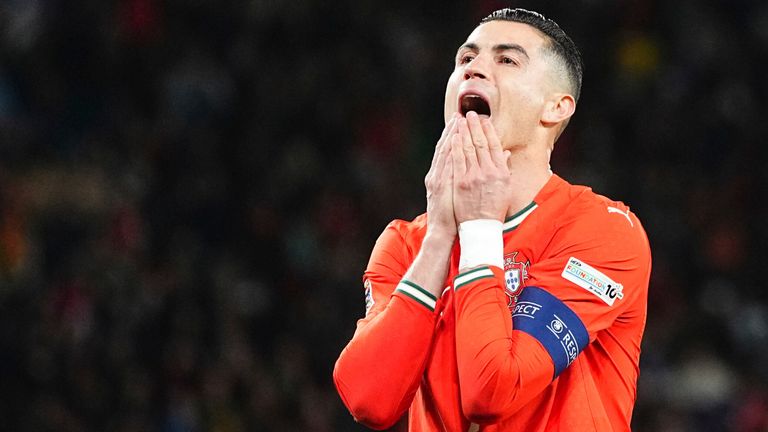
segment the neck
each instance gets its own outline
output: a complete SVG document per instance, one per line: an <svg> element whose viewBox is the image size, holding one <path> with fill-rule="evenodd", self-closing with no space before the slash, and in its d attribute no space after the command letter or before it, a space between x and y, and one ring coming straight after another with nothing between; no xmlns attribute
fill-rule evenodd
<svg viewBox="0 0 768 432"><path fill-rule="evenodd" d="M550 179L552 173L549 167L549 151L536 151L535 146L529 146L521 150L513 151L508 161L508 166L512 179L512 186L515 190L513 197L510 201L507 216L514 215L532 202L538 193Z"/></svg>

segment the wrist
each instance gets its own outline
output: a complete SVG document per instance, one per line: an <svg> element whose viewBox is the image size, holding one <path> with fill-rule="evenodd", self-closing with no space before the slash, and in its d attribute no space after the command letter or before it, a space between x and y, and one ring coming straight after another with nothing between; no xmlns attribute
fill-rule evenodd
<svg viewBox="0 0 768 432"><path fill-rule="evenodd" d="M428 292L436 298L440 298L446 286L446 278L448 273L451 253L456 238L455 234L451 235L447 234L440 234L433 232L428 232L423 239L419 252L411 266L404 276L404 278L416 284Z"/></svg>
<svg viewBox="0 0 768 432"><path fill-rule="evenodd" d="M447 230L428 229L422 243L422 250L424 247L445 248L452 248L456 238L456 231L451 232Z"/></svg>
<svg viewBox="0 0 768 432"><path fill-rule="evenodd" d="M463 222L459 226L458 230L461 252L459 266L459 271L462 271L485 265L489 265L503 268L503 255L504 251L503 238L503 222L493 219L475 219Z"/></svg>

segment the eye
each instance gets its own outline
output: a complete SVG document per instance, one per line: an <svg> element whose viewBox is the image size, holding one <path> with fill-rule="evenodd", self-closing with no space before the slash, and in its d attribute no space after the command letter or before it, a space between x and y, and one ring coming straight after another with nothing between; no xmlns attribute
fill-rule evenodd
<svg viewBox="0 0 768 432"><path fill-rule="evenodd" d="M512 65L517 66L518 64L518 62L514 58L506 56L501 56L499 62L506 65Z"/></svg>
<svg viewBox="0 0 768 432"><path fill-rule="evenodd" d="M473 54L465 54L461 56L460 55L458 63L461 64L466 64L472 61L475 57L475 55Z"/></svg>

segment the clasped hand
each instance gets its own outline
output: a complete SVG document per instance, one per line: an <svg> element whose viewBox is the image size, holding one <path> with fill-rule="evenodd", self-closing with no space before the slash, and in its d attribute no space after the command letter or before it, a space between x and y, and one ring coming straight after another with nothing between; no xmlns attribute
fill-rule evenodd
<svg viewBox="0 0 768 432"><path fill-rule="evenodd" d="M428 232L439 232L455 238L458 225L465 221L476 219L494 219L503 221L510 203L512 190L510 173L506 162L510 155L509 151L504 151L495 129L489 119L480 117L474 112L469 112L465 119L457 114L449 121L438 141L430 169L425 178L427 194Z"/></svg>

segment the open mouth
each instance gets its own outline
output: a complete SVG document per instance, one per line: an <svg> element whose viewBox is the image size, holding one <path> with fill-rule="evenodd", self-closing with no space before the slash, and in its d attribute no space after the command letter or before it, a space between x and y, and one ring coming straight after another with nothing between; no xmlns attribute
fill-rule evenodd
<svg viewBox="0 0 768 432"><path fill-rule="evenodd" d="M467 94L461 98L460 103L460 111L461 115L466 117L466 114L471 111L475 111L479 116L491 117L491 112L490 107L488 103L485 99L478 95L471 94Z"/></svg>

